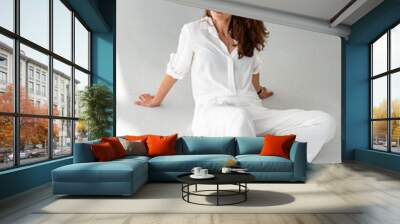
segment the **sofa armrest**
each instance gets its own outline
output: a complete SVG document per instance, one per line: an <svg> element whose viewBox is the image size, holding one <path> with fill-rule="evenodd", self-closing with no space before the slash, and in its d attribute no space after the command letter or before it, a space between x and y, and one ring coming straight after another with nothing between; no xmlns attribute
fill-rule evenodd
<svg viewBox="0 0 400 224"><path fill-rule="evenodd" d="M97 140L94 141L84 142L80 143L76 143L74 144L73 163L78 163L95 162L96 160L91 150L91 145L94 144L101 142Z"/></svg>
<svg viewBox="0 0 400 224"><path fill-rule="evenodd" d="M304 181L306 180L307 160L307 143L297 142L295 142L292 146L290 152L290 159L293 163L293 177L295 181Z"/></svg>

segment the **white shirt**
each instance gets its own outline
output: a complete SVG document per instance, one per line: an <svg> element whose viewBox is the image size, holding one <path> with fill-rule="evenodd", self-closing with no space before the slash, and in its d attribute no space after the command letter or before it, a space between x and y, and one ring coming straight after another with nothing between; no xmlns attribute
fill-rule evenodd
<svg viewBox="0 0 400 224"><path fill-rule="evenodd" d="M182 79L190 73L192 80L192 87L194 99L197 106L214 101L230 101L230 100L247 102L255 100L258 104L260 101L252 84L252 75L259 73L261 63L258 56L259 51L255 50L253 58L244 56L239 60L237 46L230 54L225 44L221 41L211 18L205 17L201 19L184 25L180 34L178 47L176 53L171 54L166 73L177 79Z"/></svg>

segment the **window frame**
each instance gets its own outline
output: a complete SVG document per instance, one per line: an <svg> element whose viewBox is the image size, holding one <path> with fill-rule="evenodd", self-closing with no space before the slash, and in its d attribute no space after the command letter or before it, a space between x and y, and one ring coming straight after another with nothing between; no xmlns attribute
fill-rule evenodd
<svg viewBox="0 0 400 224"><path fill-rule="evenodd" d="M54 52L53 45L53 23L54 19L53 14L53 0L48 0L49 4L49 45L48 49L27 39L20 35L20 0L14 0L13 3L14 16L13 21L14 30L12 31L0 26L0 34L13 40L13 57L12 72L8 75L12 75L14 80L13 107L13 112L4 112L0 111L0 116L9 117L13 118L13 166L0 168L0 172L25 166L29 166L34 164L41 163L51 160L56 160L72 156L74 152L75 134L76 121L80 118L75 116L75 108L72 107L70 116L59 116L53 115L53 60L57 60L71 67L71 92L72 94L71 105L75 104L75 90L74 86L75 78L75 69L87 74L89 81L88 86L92 86L91 59L91 41L92 31L78 14L72 8L65 0L59 0L67 9L71 11L71 16L70 20L71 24L71 59L68 59ZM21 113L20 108L20 45L22 44L48 56L49 60L48 65L48 84L46 89L48 98L48 111L46 115ZM20 148L20 119L25 117L30 118L43 118L47 119L48 125L47 147L48 153L47 157L40 161L31 163L21 164L19 146ZM71 154L59 156L54 156L53 135L53 123L57 120L62 120L71 121ZM88 70L75 63L75 18L81 23L88 32ZM36 79L36 70L33 70L33 78L34 84ZM30 74L26 73L27 80L30 80ZM41 83L41 78L38 82Z"/></svg>
<svg viewBox="0 0 400 224"><path fill-rule="evenodd" d="M392 151L392 121L400 120L400 117L392 117L392 113L391 109L392 105L391 93L392 89L391 82L392 76L400 72L400 67L391 69L391 33L392 29L400 25L400 21L397 21L379 35L368 44L369 50L369 113L369 150L384 152L394 154L400 154L400 152L396 152ZM373 82L374 80L382 77L386 77L387 95L387 103L386 107L387 113L386 118L373 118ZM382 73L374 75L373 72L373 44L385 35L387 33L387 64L386 71ZM386 144L387 146L385 151L374 148L373 127L372 123L378 121L387 121L387 133Z"/></svg>

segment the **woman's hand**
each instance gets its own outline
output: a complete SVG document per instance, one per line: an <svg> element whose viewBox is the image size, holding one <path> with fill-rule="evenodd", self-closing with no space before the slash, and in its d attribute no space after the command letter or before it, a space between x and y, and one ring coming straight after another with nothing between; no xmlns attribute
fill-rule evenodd
<svg viewBox="0 0 400 224"><path fill-rule="evenodd" d="M135 104L146 107L156 107L160 106L160 102L158 102L156 101L154 96L151 95L146 93L147 94L142 94L139 96L137 101L135 101Z"/></svg>
<svg viewBox="0 0 400 224"><path fill-rule="evenodd" d="M262 98L262 100L267 98L273 95L274 94L273 92L268 90L266 87L262 87L262 89L258 91L261 91L258 95L261 100Z"/></svg>

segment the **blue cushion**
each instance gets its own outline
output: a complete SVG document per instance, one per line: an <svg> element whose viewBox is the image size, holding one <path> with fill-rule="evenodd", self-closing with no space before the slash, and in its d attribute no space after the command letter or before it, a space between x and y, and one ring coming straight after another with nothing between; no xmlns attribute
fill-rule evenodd
<svg viewBox="0 0 400 224"><path fill-rule="evenodd" d="M236 155L253 154L259 154L263 146L264 140L264 138L262 137L237 137L236 140L237 142Z"/></svg>
<svg viewBox="0 0 400 224"><path fill-rule="evenodd" d="M185 155L163 156L155 157L149 160L149 169L151 172L158 171L167 172L171 171L176 172L190 172L193 167L201 167L206 168L214 172L219 171L225 164L226 166L227 161L231 159L236 159L230 155L220 155L210 154L208 155Z"/></svg>
<svg viewBox="0 0 400 224"><path fill-rule="evenodd" d="M282 157L272 156L249 155L240 155L236 156L237 161L238 159L239 164L242 168L246 168L251 172L292 172L293 170L293 164L291 160L286 159Z"/></svg>
<svg viewBox="0 0 400 224"><path fill-rule="evenodd" d="M92 141L85 142L79 143L75 143L74 148L73 162L76 163L95 162L96 160L91 150L91 145L100 143L100 140L94 140Z"/></svg>
<svg viewBox="0 0 400 224"><path fill-rule="evenodd" d="M219 154L234 155L235 151L235 139L231 137L208 137L190 136L186 136L180 138L177 143L177 153L180 154L194 155L201 154Z"/></svg>

